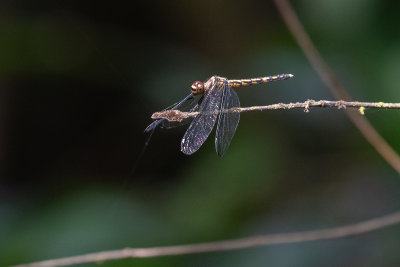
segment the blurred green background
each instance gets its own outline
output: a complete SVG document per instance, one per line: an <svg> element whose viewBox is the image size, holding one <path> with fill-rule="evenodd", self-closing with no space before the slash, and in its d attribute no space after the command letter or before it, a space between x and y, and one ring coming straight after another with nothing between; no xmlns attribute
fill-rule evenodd
<svg viewBox="0 0 400 267"><path fill-rule="evenodd" d="M272 2L259 0L239 1L216 0L194 1L52 1L2 0L0 7L0 266L126 247L148 247L222 240L261 234L298 231L343 225L386 214L400 209L400 177L373 149L349 121L342 110L313 109L308 114L300 110L253 112L243 113L237 132L225 156L217 157L212 136L196 154L187 157L180 152L180 142L186 127L170 130L157 129L132 178L127 177L147 138L143 131L151 121L150 115L188 95L192 81L206 79L215 74L230 78L247 78L291 72L296 78L283 82L237 89L242 106L262 105L310 99L334 99L321 82L288 32ZM400 3L395 1L363 0L301 0L294 3L299 16L324 57L356 100L400 102ZM394 226L387 229L347 238L206 254L104 262L104 266L399 266L398 241L400 226ZM395 150L400 151L399 111L367 110L366 116Z"/></svg>

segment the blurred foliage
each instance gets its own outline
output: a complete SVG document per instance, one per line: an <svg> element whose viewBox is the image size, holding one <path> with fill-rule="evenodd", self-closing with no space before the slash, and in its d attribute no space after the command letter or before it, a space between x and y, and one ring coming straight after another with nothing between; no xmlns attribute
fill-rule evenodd
<svg viewBox="0 0 400 267"><path fill-rule="evenodd" d="M283 24L273 4L267 1L192 1L108 2L84 3L76 1L4 1L0 5L0 172L0 266L126 247L150 247L237 238L257 234L309 230L346 224L385 214L400 208L398 176L371 147L340 110L313 110L307 114L298 110L244 113L230 148L222 159L214 153L213 134L197 153L189 157L179 152L179 144L185 129L157 130L143 157L137 161L146 137L143 133L152 112L160 110L186 96L193 81L204 80L215 74L231 78L248 78L281 73L294 73L295 79L278 83L237 89L242 106L265 105L271 103L333 98L314 72ZM364 0L351 1L337 0L293 1L301 20L324 57L356 100L400 102L400 66L399 3L392 1ZM400 230L397 226L363 235L342 239L205 254L105 262L102 266L280 266L396 266L400 263L397 251L397 238ZM395 150L400 151L399 111L367 110L366 116ZM136 161L138 166L132 178L127 175Z"/></svg>

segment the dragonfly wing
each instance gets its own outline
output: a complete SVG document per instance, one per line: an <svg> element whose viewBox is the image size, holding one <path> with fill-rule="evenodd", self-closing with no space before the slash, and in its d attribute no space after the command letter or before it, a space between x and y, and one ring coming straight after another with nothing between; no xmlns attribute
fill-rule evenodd
<svg viewBox="0 0 400 267"><path fill-rule="evenodd" d="M227 82L221 81L217 81L209 90L201 104L199 108L199 114L193 120L185 134L181 142L181 151L185 154L190 155L197 151L205 141L207 139L213 128L220 109L223 92L223 88L227 86Z"/></svg>
<svg viewBox="0 0 400 267"><path fill-rule="evenodd" d="M161 119L154 121L149 125L146 127L145 132L150 132L158 126L164 119Z"/></svg>
<svg viewBox="0 0 400 267"><path fill-rule="evenodd" d="M225 90L222 98L221 111L218 122L216 133L215 145L217 154L222 157L227 149L233 137L239 122L240 118L240 112L231 112L227 113L223 111L231 108L240 107L240 102L238 97L236 93L232 88L228 86Z"/></svg>
<svg viewBox="0 0 400 267"><path fill-rule="evenodd" d="M182 108L188 109L189 110L196 106L199 100L200 99L196 98L191 94L187 96L182 100L163 110L163 111L168 110L174 110ZM180 126L185 124L187 123L177 122L169 122L168 120L164 119L158 119L150 124L145 130L145 132L149 132L158 126L165 128L170 128Z"/></svg>
<svg viewBox="0 0 400 267"><path fill-rule="evenodd" d="M184 112L197 112L199 108L200 104L202 100L202 97L195 96L194 98L187 101L177 108L174 108ZM159 127L168 129L177 127L189 124L195 118L193 117L188 117L179 122L173 121L169 121L165 119L164 118Z"/></svg>

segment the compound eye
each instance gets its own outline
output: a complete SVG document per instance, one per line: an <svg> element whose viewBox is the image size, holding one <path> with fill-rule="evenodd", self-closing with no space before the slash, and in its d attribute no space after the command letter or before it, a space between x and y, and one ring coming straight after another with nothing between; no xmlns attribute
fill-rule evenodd
<svg viewBox="0 0 400 267"><path fill-rule="evenodd" d="M202 82L200 81L196 81L192 84L192 88L198 90L203 88L204 86Z"/></svg>
<svg viewBox="0 0 400 267"><path fill-rule="evenodd" d="M191 87L192 89L192 94L195 95L202 94L204 90L204 85L203 83L199 81L195 81L192 85Z"/></svg>

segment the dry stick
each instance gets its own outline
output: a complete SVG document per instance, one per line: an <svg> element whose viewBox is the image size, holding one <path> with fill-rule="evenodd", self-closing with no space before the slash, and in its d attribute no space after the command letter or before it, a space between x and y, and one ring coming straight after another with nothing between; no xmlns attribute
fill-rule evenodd
<svg viewBox="0 0 400 267"><path fill-rule="evenodd" d="M239 239L225 241L173 246L145 248L127 248L120 250L108 251L50 260L33 263L14 266L15 267L47 267L62 266L92 262L102 262L107 260L111 260L127 258L146 258L173 255L179 255L201 253L241 249L245 248L268 245L294 243L335 238L346 237L363 233L369 232L396 224L400 222L400 211L395 213L366 221L345 226L325 229L290 233L262 235Z"/></svg>
<svg viewBox="0 0 400 267"><path fill-rule="evenodd" d="M281 103L262 106L243 107L233 108L222 111L226 113L233 112L261 111L266 110L290 109L299 108L303 108L305 112L309 112L309 108L314 107L326 108L331 107L340 109L353 108L359 108L360 113L363 114L366 108L400 109L400 103L369 102L355 102L357 101L350 102L341 100L337 101L320 100L318 101L312 100L308 100L304 102L287 103L289 104ZM156 112L152 115L152 119L159 119L163 118L169 121L175 121L179 122L189 117L193 117L199 114L199 112L184 112L177 110L164 110L166 111ZM209 111L208 113L212 114L213 111ZM214 111L214 112L218 113L218 111Z"/></svg>
<svg viewBox="0 0 400 267"><path fill-rule="evenodd" d="M305 31L294 10L287 0L273 0L291 33L311 64L322 80L326 84L337 99L344 99L349 100L351 99L345 88L341 85L339 81L323 59L316 48L311 39ZM400 174L400 157L379 134L368 121L366 118L361 116L355 112L347 111L347 114L351 120L367 140L384 159Z"/></svg>
<svg viewBox="0 0 400 267"><path fill-rule="evenodd" d="M22 265L18 265L19 267L32 266L42 267L61 266L91 262L97 262L114 259L153 257L171 255L178 255L229 250L239 249L265 245L302 242L343 237L364 233L383 228L395 224L400 223L400 212L396 212L391 214L374 219L346 226L327 229L292 233L277 234L257 236L227 241L205 243L194 245L188 245L161 247L115 250L51 260ZM316 71L332 91L337 98L350 99L346 91L340 84L321 57L300 23L294 11L286 0L274 0L287 25ZM360 131L371 144L400 175L400 158L373 128L366 119L353 112L347 111L347 114Z"/></svg>

